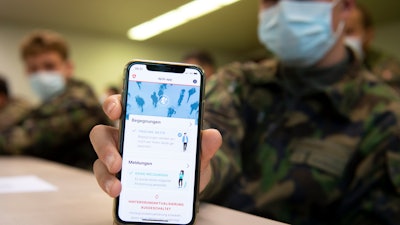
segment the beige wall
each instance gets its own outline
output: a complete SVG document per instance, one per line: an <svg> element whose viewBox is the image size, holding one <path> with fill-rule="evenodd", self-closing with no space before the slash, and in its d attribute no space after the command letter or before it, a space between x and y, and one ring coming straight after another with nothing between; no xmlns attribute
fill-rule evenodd
<svg viewBox="0 0 400 225"><path fill-rule="evenodd" d="M196 48L196 46L162 46L148 45L123 38L119 38L82 33L56 30L64 35L70 44L72 51L72 59L75 65L75 76L90 83L98 94L102 94L106 86L110 84L120 85L122 81L122 72L125 65L130 59L137 58L156 60L179 61L183 54L187 51ZM8 80L11 87L12 94L18 95L33 101L37 101L27 82L19 56L19 43L24 36L34 29L33 27L20 26L12 24L8 24L0 23L0 73L4 74ZM231 53L214 51L215 56L218 64L224 64L234 60L238 57Z"/></svg>
<svg viewBox="0 0 400 225"><path fill-rule="evenodd" d="M133 58L138 58L158 60L179 61L182 55L188 50L195 48L197 46L163 46L147 45L142 43L130 41L128 39L103 36L93 34L56 30L66 37L70 44L72 49L72 59L75 64L76 77L84 80L90 83L98 94L102 94L106 86L110 84L120 85L121 81L123 68L127 61ZM19 58L19 54L18 50L21 39L34 28L30 27L4 23L0 23L0 73L4 74L8 80L13 94L26 98L32 101L38 101L32 93L30 88L24 75L23 68ZM375 46L400 58L400 43L398 39L400 36L400 23L396 23L378 27L376 30ZM243 56L251 55L251 51L240 55L228 52L214 51L218 64L222 65L238 59L243 60Z"/></svg>
<svg viewBox="0 0 400 225"><path fill-rule="evenodd" d="M400 59L400 22L398 22L377 27L375 33L375 39L373 45L386 52L392 54L398 58Z"/></svg>

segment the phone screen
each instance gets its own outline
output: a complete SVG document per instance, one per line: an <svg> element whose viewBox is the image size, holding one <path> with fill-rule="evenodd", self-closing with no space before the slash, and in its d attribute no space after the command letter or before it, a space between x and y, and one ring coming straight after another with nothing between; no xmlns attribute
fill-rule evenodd
<svg viewBox="0 0 400 225"><path fill-rule="evenodd" d="M124 117L121 122L120 149L122 156L122 169L120 175L122 190L116 201L116 212L117 218L120 222L131 223L186 224L193 223L196 211L199 153L199 138L201 126L202 92L203 74L201 69L193 66L188 66L164 64L155 64L143 62L133 62L127 66L123 98L124 104Z"/></svg>

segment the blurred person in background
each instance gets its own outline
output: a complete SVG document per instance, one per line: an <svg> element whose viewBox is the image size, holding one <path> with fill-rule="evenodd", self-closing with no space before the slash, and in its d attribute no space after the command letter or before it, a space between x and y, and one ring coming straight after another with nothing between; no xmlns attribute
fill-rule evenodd
<svg viewBox="0 0 400 225"><path fill-rule="evenodd" d="M35 156L83 168L90 168L93 161L97 158L91 149L90 143L87 137L92 127L98 124L109 123L102 110L97 98L89 85L73 78L74 69L69 57L69 49L65 40L58 33L43 30L33 32L24 39L21 46L21 56L25 65L25 70L31 86L42 102L37 108L30 111L28 115L8 129L1 131L0 136L0 153L14 155L22 154Z"/></svg>
<svg viewBox="0 0 400 225"><path fill-rule="evenodd" d="M216 71L216 65L215 60L212 55L208 52L204 50L195 50L190 52L189 52L183 56L182 61L185 63L193 64L198 65L203 68L204 71L207 78L211 77Z"/></svg>
<svg viewBox="0 0 400 225"><path fill-rule="evenodd" d="M117 86L113 85L108 85L104 93L100 96L100 103L104 103L105 99L109 96L113 95L118 94L121 92Z"/></svg>
<svg viewBox="0 0 400 225"><path fill-rule="evenodd" d="M400 93L400 61L395 57L372 47L371 45L374 38L374 24L372 15L365 6L358 3L351 12L346 22L346 35L345 42L355 53L367 68L395 89L396 91Z"/></svg>
<svg viewBox="0 0 400 225"><path fill-rule="evenodd" d="M4 130L8 128L12 125L19 121L23 116L27 114L31 107L28 102L20 98L12 97L9 91L8 85L6 80L0 74L0 131Z"/></svg>
<svg viewBox="0 0 400 225"><path fill-rule="evenodd" d="M366 69L354 54L344 43L345 22L354 5L354 0L311 0L305 1L283 0L260 0L258 35L261 42L277 56L278 61L273 59L262 63L234 63L223 68L207 81L206 102L204 117L206 127L219 129L223 137L222 147L219 133L211 128L202 132L202 143L200 181L200 198L205 201L291 224L346 225L400 224L400 97L391 88ZM91 133L92 144L99 157L94 166L94 171L100 186L112 197L119 196L121 184L114 175L121 169L121 159L118 149L118 130L107 126L96 126ZM120 96L112 96L107 99L103 108L111 120L121 117Z"/></svg>

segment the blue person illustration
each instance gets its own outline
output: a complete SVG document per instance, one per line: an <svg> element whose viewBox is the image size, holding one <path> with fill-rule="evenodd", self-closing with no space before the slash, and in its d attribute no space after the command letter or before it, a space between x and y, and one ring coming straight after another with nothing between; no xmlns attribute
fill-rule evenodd
<svg viewBox="0 0 400 225"><path fill-rule="evenodd" d="M141 90L141 88L142 82L138 81L136 83L139 89Z"/></svg>
<svg viewBox="0 0 400 225"><path fill-rule="evenodd" d="M158 98L161 99L164 94L164 90L168 87L167 86L166 84L161 84L159 88L158 94Z"/></svg>
<svg viewBox="0 0 400 225"><path fill-rule="evenodd" d="M188 103L189 101L191 96L196 93L196 89L195 88L191 88L188 92L189 94L187 100Z"/></svg>
<svg viewBox="0 0 400 225"><path fill-rule="evenodd" d="M179 174L178 187L181 188L182 188L184 175L184 170L181 170Z"/></svg>
<svg viewBox="0 0 400 225"><path fill-rule="evenodd" d="M182 89L178 100L178 106L181 106L181 104L183 100L185 92L185 89Z"/></svg>
<svg viewBox="0 0 400 225"><path fill-rule="evenodd" d="M193 111L197 111L199 107L199 102L198 101L190 105L191 109L190 114L191 115Z"/></svg>
<svg viewBox="0 0 400 225"><path fill-rule="evenodd" d="M172 117L175 113L176 115L176 111L173 107L169 107L168 110L167 117Z"/></svg>
<svg viewBox="0 0 400 225"><path fill-rule="evenodd" d="M144 109L145 100L141 97L139 96L136 96L135 99L138 106L141 110L142 113Z"/></svg>
<svg viewBox="0 0 400 225"><path fill-rule="evenodd" d="M155 109L157 106L157 104L159 100L155 91L154 91L152 95L151 94L152 103Z"/></svg>
<svg viewBox="0 0 400 225"><path fill-rule="evenodd" d="M184 153L186 151L188 142L188 138L187 133L184 133L183 138L182 136L183 149Z"/></svg>

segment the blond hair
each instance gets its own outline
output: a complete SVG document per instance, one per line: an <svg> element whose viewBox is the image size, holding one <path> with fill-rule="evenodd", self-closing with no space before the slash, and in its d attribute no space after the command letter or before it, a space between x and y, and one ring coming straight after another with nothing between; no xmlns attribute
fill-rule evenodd
<svg viewBox="0 0 400 225"><path fill-rule="evenodd" d="M56 52L65 60L69 58L69 48L67 43L61 35L55 32L47 30L38 30L33 32L29 35L22 41L21 48L21 57L25 60L27 57L53 51Z"/></svg>

